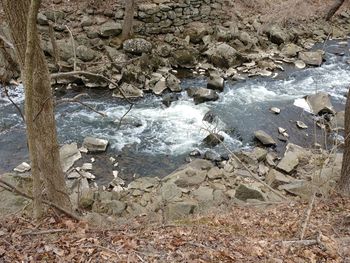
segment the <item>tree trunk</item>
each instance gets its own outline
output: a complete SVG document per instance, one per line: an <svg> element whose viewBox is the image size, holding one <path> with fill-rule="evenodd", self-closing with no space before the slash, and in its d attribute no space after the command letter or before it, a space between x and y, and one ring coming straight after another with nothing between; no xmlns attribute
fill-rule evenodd
<svg viewBox="0 0 350 263"><path fill-rule="evenodd" d="M33 0L30 6L30 0L2 0L3 7L7 21L10 28L25 88L25 109L28 143L32 169L33 183L34 209L34 215L39 218L42 212L41 201L43 193L46 195L48 200L67 210L71 210L71 204L67 192L63 173L61 169L54 111L53 96L51 88L49 70L41 47L36 25L36 19L40 1Z"/></svg>
<svg viewBox="0 0 350 263"><path fill-rule="evenodd" d="M131 38L133 34L133 23L135 7L135 0L125 0L125 9L123 25L122 32L122 40L125 40Z"/></svg>
<svg viewBox="0 0 350 263"><path fill-rule="evenodd" d="M350 89L349 89L346 106L345 113L345 149L344 149L342 165L341 176L340 180L338 184L340 189L342 193L346 195L350 195Z"/></svg>
<svg viewBox="0 0 350 263"><path fill-rule="evenodd" d="M329 21L340 8L345 1L346 0L335 0L335 2L330 8L327 13L325 19L326 17L326 21Z"/></svg>

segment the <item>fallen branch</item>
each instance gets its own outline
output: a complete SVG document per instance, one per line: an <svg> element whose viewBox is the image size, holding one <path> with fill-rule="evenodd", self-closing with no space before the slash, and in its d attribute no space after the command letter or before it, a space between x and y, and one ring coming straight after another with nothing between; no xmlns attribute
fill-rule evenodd
<svg viewBox="0 0 350 263"><path fill-rule="evenodd" d="M55 105L57 105L65 103L76 103L80 104L94 112L104 117L108 116L105 113L98 111L92 107L85 103L79 100L80 97L84 96L88 96L88 94L84 93L85 94L80 94L72 98L64 98L60 100L56 101Z"/></svg>
<svg viewBox="0 0 350 263"><path fill-rule="evenodd" d="M15 107L19 113L23 121L24 122L25 122L25 118L23 113L22 112L22 111L18 105L12 100L8 93L7 87L4 87L4 90L5 94L10 101Z"/></svg>
<svg viewBox="0 0 350 263"><path fill-rule="evenodd" d="M306 211L304 222L303 222L301 231L300 236L300 240L303 240L304 238L308 223L310 219L311 214L313 207L314 202L316 197L316 191L314 191L310 201L309 204L308 209Z"/></svg>
<svg viewBox="0 0 350 263"><path fill-rule="evenodd" d="M21 234L22 236L31 235L39 235L50 234L66 232L71 232L70 230L66 229L49 229L49 230L33 231L25 232Z"/></svg>
<svg viewBox="0 0 350 263"><path fill-rule="evenodd" d="M34 200L34 198L28 194L27 194L20 190L16 187L0 178L0 186L10 192L14 192L28 199ZM66 215L78 221L82 220L77 216L71 212L66 210L67 209L62 208L59 206L58 205L46 200L42 200L42 202L56 209Z"/></svg>

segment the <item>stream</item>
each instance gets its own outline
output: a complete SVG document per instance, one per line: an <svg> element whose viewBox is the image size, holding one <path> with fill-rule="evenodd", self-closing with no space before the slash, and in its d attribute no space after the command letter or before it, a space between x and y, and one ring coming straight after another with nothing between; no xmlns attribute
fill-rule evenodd
<svg viewBox="0 0 350 263"><path fill-rule="evenodd" d="M119 130L119 120L128 109L129 105L117 98L112 98L109 90L83 90L90 95L83 101L108 115L104 118L78 104L64 104L57 107L56 112L59 140L61 144L75 142L81 144L85 136L92 136L107 139L110 143L107 153L95 155L94 173L99 183L108 183L112 178L112 170L115 169L108 158L112 156L118 160L120 176L125 179L142 176L164 176L183 164L190 151L197 149L202 153L209 149L201 142L208 134L208 130L218 132L224 136L227 147L234 151L254 145L253 135L256 130L264 130L276 139L278 135L278 127L286 128L290 136L289 141L310 148L315 142L311 139L314 131L312 115L293 105L294 100L320 90L330 93L335 110L344 110L345 98L350 81L350 65L346 62L350 59L348 46L342 45L335 41L328 41L325 46L326 60L322 67L299 70L286 66L285 72L280 72L276 78L256 77L236 82L227 81L218 101L195 105L186 93L185 88L206 86L206 77L194 77L182 79L183 90L178 101L173 102L168 109L163 105L161 97L148 94L143 98L136 100L135 106L123 121ZM2 92L0 92L0 173L10 171L21 162L29 159L26 146L24 125L17 111ZM22 86L10 88L10 95L16 103L23 106L24 95ZM203 121L203 117L209 110L221 120L212 124ZM294 123L300 119L310 127L305 130L299 130ZM63 94L55 94L60 97L74 97L79 91L70 90ZM225 155L224 146L220 145L210 150ZM278 116L268 111L272 106L282 109ZM278 140L277 150L281 152L287 143ZM89 161L92 155L86 154L79 163Z"/></svg>

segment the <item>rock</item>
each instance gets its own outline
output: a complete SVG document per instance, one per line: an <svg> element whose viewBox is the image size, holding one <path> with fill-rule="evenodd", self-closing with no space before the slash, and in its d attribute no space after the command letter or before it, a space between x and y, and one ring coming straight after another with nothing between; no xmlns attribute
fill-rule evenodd
<svg viewBox="0 0 350 263"><path fill-rule="evenodd" d="M105 46L105 49L109 58L110 59L114 62L119 63L123 63L127 61L128 60L128 56L122 52L114 48L109 46Z"/></svg>
<svg viewBox="0 0 350 263"><path fill-rule="evenodd" d="M184 200L184 201L172 203L167 206L166 209L166 216L168 220L175 220L180 219L184 217L188 216L194 213L198 205L197 202L190 200Z"/></svg>
<svg viewBox="0 0 350 263"><path fill-rule="evenodd" d="M307 129L308 127L305 123L301 121L297 121L296 124L298 128L303 129Z"/></svg>
<svg viewBox="0 0 350 263"><path fill-rule="evenodd" d="M206 186L200 186L200 187L192 192L193 197L201 203L206 203L212 201L213 201L213 189Z"/></svg>
<svg viewBox="0 0 350 263"><path fill-rule="evenodd" d="M127 98L136 98L143 97L144 95L143 91L134 86L135 85L129 84L124 82L120 87L124 94ZM113 97L124 98L124 96L120 93L119 89L116 89L113 94Z"/></svg>
<svg viewBox="0 0 350 263"><path fill-rule="evenodd" d="M212 124L217 118L218 120L218 118L212 111L208 111L204 116L202 120Z"/></svg>
<svg viewBox="0 0 350 263"><path fill-rule="evenodd" d="M96 56L96 52L90 48L87 47L83 45L81 45L76 48L76 54L79 59L85 62L89 62L93 60Z"/></svg>
<svg viewBox="0 0 350 263"><path fill-rule="evenodd" d="M194 68L197 62L196 55L193 50L183 49L178 49L174 51L172 55L174 59L176 65L181 67L184 68Z"/></svg>
<svg viewBox="0 0 350 263"><path fill-rule="evenodd" d="M284 46L281 51L281 54L286 57L296 57L298 54L298 52L302 51L302 48L293 43L289 43Z"/></svg>
<svg viewBox="0 0 350 263"><path fill-rule="evenodd" d="M191 167L197 170L203 170L207 171L211 169L211 168L215 166L210 161L202 159L197 159L193 161L189 164L189 167Z"/></svg>
<svg viewBox="0 0 350 263"><path fill-rule="evenodd" d="M296 68L300 69L304 69L306 66L305 62L301 60L298 60L294 62L294 63L296 67Z"/></svg>
<svg viewBox="0 0 350 263"><path fill-rule="evenodd" d="M164 77L160 77L162 78L150 89L152 90L154 94L159 95L163 93L167 88L166 83L166 79Z"/></svg>
<svg viewBox="0 0 350 263"><path fill-rule="evenodd" d="M173 50L173 48L168 44L165 43L157 45L156 50L156 54L158 54L160 56L166 58L164 57L169 57L171 54Z"/></svg>
<svg viewBox="0 0 350 263"><path fill-rule="evenodd" d="M299 162L298 155L290 151L287 151L285 155L280 162L277 167L279 169L287 173L290 173L298 166Z"/></svg>
<svg viewBox="0 0 350 263"><path fill-rule="evenodd" d="M159 184L159 179L155 177L141 177L143 178L139 178L133 181L128 185L128 189L136 189L144 191L148 191L151 189L149 188L154 188L158 186Z"/></svg>
<svg viewBox="0 0 350 263"><path fill-rule="evenodd" d="M43 14L44 13L39 12L37 18L37 23L40 25L45 26L49 24L47 17Z"/></svg>
<svg viewBox="0 0 350 263"><path fill-rule="evenodd" d="M195 89L195 91L190 95L188 90L188 94L193 98L196 105L202 103L210 101L215 101L219 99L219 97L216 91L204 88L197 88L199 89Z"/></svg>
<svg viewBox="0 0 350 263"><path fill-rule="evenodd" d="M207 84L207 88L210 89L215 90L221 92L224 90L224 79L218 75L214 74L213 74L211 75L210 76Z"/></svg>
<svg viewBox="0 0 350 263"><path fill-rule="evenodd" d="M238 200L246 201L249 199L254 199L264 201L265 199L261 191L257 189L254 188L254 187L243 184L240 184L236 190L235 193L235 198L240 199Z"/></svg>
<svg viewBox="0 0 350 263"><path fill-rule="evenodd" d="M95 206L94 204L93 209L93 211L96 212L101 213L105 213L111 215L116 215L120 216L125 210L126 208L126 204L127 203L116 200L102 200L99 204Z"/></svg>
<svg viewBox="0 0 350 263"><path fill-rule="evenodd" d="M271 187L276 188L281 185L293 182L295 179L287 175L285 175L278 171L274 169L271 169L265 178L265 182L271 186Z"/></svg>
<svg viewBox="0 0 350 263"><path fill-rule="evenodd" d="M206 145L210 147L214 147L224 141L224 137L222 135L214 133L210 133L203 141Z"/></svg>
<svg viewBox="0 0 350 263"><path fill-rule="evenodd" d="M83 142L83 146L88 149L89 152L102 152L106 151L107 145L108 145L108 141L107 140L91 137L86 137Z"/></svg>
<svg viewBox="0 0 350 263"><path fill-rule="evenodd" d="M278 25L274 25L270 27L266 33L270 41L275 44L280 45L289 41L289 37L287 33L280 27Z"/></svg>
<svg viewBox="0 0 350 263"><path fill-rule="evenodd" d="M272 107L271 109L270 107L270 111L276 114L280 114L281 110L280 109L276 107Z"/></svg>
<svg viewBox="0 0 350 263"><path fill-rule="evenodd" d="M14 171L19 173L23 173L29 171L30 171L31 167L28 163L24 162L21 163L21 164L14 168Z"/></svg>
<svg viewBox="0 0 350 263"><path fill-rule="evenodd" d="M261 130L259 130L254 133L256 139L258 139L263 145L268 146L275 146L276 144L276 143L272 137L265 132Z"/></svg>
<svg viewBox="0 0 350 263"><path fill-rule="evenodd" d="M201 183L205 181L207 172L205 171L200 170L192 168L191 166L188 166L183 169L178 171L176 171L169 175L164 178L163 179L164 182L171 182L175 183L178 187L186 187L197 186L201 184Z"/></svg>
<svg viewBox="0 0 350 263"><path fill-rule="evenodd" d="M204 154L204 158L213 162L220 162L222 159L221 155L215 152L211 151L206 151Z"/></svg>
<svg viewBox="0 0 350 263"><path fill-rule="evenodd" d="M214 167L209 170L207 175L209 179L213 180L218 179L219 179L223 178L224 174L223 170L221 170L221 169L217 167Z"/></svg>
<svg viewBox="0 0 350 263"><path fill-rule="evenodd" d="M166 84L167 88L168 88L173 92L180 92L182 89L180 85L181 81L175 76L172 74L168 73L166 79Z"/></svg>
<svg viewBox="0 0 350 263"><path fill-rule="evenodd" d="M73 165L74 163L82 157L77 145L77 143L70 143L72 144L67 144L62 146L60 149L59 154L60 152L60 159L61 165L63 172L67 172Z"/></svg>
<svg viewBox="0 0 350 263"><path fill-rule="evenodd" d="M79 199L79 207L85 209L91 209L94 202L94 191L93 191L89 190L91 191L86 191L82 193Z"/></svg>
<svg viewBox="0 0 350 263"><path fill-rule="evenodd" d="M93 168L92 163L84 163L81 168L83 170L87 171L88 170L92 170L92 166Z"/></svg>
<svg viewBox="0 0 350 263"><path fill-rule="evenodd" d="M306 96L306 100L310 108L315 115L323 115L321 114L327 113L334 114L335 112L332 104L330 98L329 94L328 94L324 92L318 92L318 93Z"/></svg>
<svg viewBox="0 0 350 263"><path fill-rule="evenodd" d="M162 102L166 107L170 107L171 103L179 100L179 95L177 94L172 93L168 93L168 94L163 95L162 100Z"/></svg>
<svg viewBox="0 0 350 263"><path fill-rule="evenodd" d="M140 55L144 53L150 53L152 49L152 44L148 41L144 39L140 38L133 38L135 39L130 39L126 40L123 44L123 50L128 53L136 55Z"/></svg>
<svg viewBox="0 0 350 263"><path fill-rule="evenodd" d="M268 151L267 150L260 147L253 147L255 148L251 151L246 151L242 152L243 154L252 160L256 162L260 162L265 160L268 153Z"/></svg>
<svg viewBox="0 0 350 263"><path fill-rule="evenodd" d="M294 182L287 184L282 185L277 188L280 190L284 190L290 193L298 196L305 200L309 200L313 193L313 186L308 182L304 180L295 180Z"/></svg>
<svg viewBox="0 0 350 263"><path fill-rule="evenodd" d="M175 201L179 199L182 195L182 192L180 188L174 183L170 182L165 184L161 187L160 191L162 198L163 201L168 202Z"/></svg>
<svg viewBox="0 0 350 263"><path fill-rule="evenodd" d="M122 31L122 27L121 23L111 22L107 22L102 25L101 26L99 34L103 37L111 37L118 36Z"/></svg>
<svg viewBox="0 0 350 263"><path fill-rule="evenodd" d="M208 35L209 33L208 27L206 24L198 22L196 22L188 24L188 29L186 32L187 36L188 34L190 38L190 42L194 44L198 44L202 42L204 36Z"/></svg>
<svg viewBox="0 0 350 263"><path fill-rule="evenodd" d="M299 52L299 59L303 61L308 65L315 66L319 66L322 64L323 60L323 52L321 51L310 51L308 52Z"/></svg>
<svg viewBox="0 0 350 263"><path fill-rule="evenodd" d="M228 68L234 66L236 66L240 64L240 62L238 58L238 53L234 48L229 45L225 43L223 43L219 42L215 44L204 53L208 58L211 63L218 67Z"/></svg>

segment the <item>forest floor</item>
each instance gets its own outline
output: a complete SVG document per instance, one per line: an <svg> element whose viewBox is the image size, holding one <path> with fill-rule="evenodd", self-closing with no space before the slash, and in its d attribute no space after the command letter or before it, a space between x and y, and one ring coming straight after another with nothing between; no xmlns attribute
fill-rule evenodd
<svg viewBox="0 0 350 263"><path fill-rule="evenodd" d="M238 207L234 206L228 211L216 211L169 224L151 223L144 217L140 217L127 223L118 223L112 227L91 226L85 222L76 223L69 219L52 214L43 221L36 223L19 214L4 218L0 220L0 262L258 262L315 262L350 262L350 200L334 195L326 199L316 199L311 211L307 202L293 202L270 206L266 205ZM305 224L307 212L311 212L304 236L300 241L300 234Z"/></svg>

